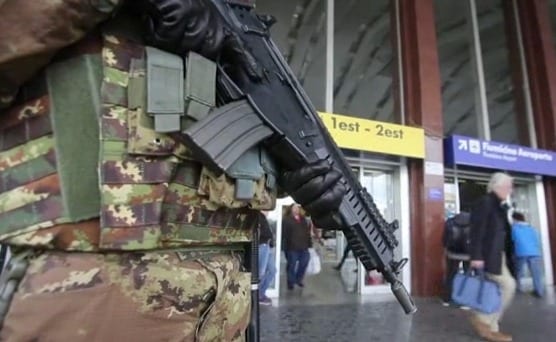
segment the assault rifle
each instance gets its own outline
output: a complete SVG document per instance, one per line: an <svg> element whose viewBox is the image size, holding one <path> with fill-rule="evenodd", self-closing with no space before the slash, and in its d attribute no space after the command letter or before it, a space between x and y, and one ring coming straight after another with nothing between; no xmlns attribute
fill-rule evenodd
<svg viewBox="0 0 556 342"><path fill-rule="evenodd" d="M394 260L394 250L398 243L393 233L398 225L397 220L390 224L385 221L366 189L361 186L344 157L324 126L311 102L270 37L269 28L274 22L273 17L257 15L248 1L211 0L211 4L217 9L229 28L237 34L248 51L253 55L263 72L262 78L258 79L251 77L239 67L218 62L217 89L219 103L226 103L186 130L183 137L203 163L217 173L223 172L249 148L262 142L284 169L294 170L304 165L325 159L342 173L342 182L347 190L339 209L323 222L317 221L318 226L325 228L341 228L353 252L367 270L378 270L391 285L392 291L406 313L413 313L417 310L409 294L397 276L408 259Z"/></svg>

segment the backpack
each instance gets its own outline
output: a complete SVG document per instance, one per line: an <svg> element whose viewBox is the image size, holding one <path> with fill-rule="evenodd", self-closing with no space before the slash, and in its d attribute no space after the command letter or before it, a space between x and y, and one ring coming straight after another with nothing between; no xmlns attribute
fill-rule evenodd
<svg viewBox="0 0 556 342"><path fill-rule="evenodd" d="M466 212L462 212L449 219L445 222L443 240L443 245L449 252L459 254L469 254L470 232L470 214Z"/></svg>

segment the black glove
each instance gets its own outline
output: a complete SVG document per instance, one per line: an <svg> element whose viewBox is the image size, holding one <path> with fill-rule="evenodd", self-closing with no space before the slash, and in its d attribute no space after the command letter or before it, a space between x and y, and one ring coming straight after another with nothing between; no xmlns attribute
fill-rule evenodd
<svg viewBox="0 0 556 342"><path fill-rule="evenodd" d="M286 191L298 203L310 214L312 218L317 219L338 210L340 204L346 192L345 186L339 181L342 175L338 170L332 167L328 162L323 160L313 164L305 166L297 170L290 172L285 172L280 179L280 184Z"/></svg>
<svg viewBox="0 0 556 342"><path fill-rule="evenodd" d="M250 79L259 80L262 76L262 72L254 57L245 47L239 36L231 28L218 11L214 4L209 0L143 0L142 10L146 24L147 43L173 53L184 55L189 51L197 52L207 58L215 60L221 57L228 63L232 65L239 64Z"/></svg>

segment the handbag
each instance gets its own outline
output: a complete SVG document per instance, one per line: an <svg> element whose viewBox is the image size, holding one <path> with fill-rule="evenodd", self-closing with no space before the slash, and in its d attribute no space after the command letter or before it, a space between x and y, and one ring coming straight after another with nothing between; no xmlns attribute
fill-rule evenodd
<svg viewBox="0 0 556 342"><path fill-rule="evenodd" d="M308 266L306 270L306 274L309 275L315 275L321 272L321 266L320 257L314 248L309 248L310 258Z"/></svg>
<svg viewBox="0 0 556 342"><path fill-rule="evenodd" d="M475 270L474 274L471 269L464 273L460 272L454 276L451 296L453 301L458 304L463 306L467 306L478 311L488 314L499 311L501 306L501 294L497 283L486 279L484 271L480 270Z"/></svg>

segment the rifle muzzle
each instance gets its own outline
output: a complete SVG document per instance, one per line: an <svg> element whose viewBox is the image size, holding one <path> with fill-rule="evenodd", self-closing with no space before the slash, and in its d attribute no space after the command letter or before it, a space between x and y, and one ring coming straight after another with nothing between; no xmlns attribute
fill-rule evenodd
<svg viewBox="0 0 556 342"><path fill-rule="evenodd" d="M412 299L404 285L399 280L391 283L391 290L402 307L406 314L412 314L416 312L417 308L414 303Z"/></svg>

